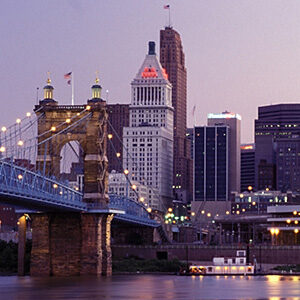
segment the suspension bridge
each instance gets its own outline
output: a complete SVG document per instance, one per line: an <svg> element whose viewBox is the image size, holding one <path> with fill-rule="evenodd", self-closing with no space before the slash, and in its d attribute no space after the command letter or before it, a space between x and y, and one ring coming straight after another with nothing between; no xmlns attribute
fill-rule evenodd
<svg viewBox="0 0 300 300"><path fill-rule="evenodd" d="M28 112L23 119L17 119L15 123L8 127L2 127L0 133L0 202L16 206L31 219L32 235L31 275L58 275L65 276L83 274L94 274L111 275L110 225L113 219L132 224L149 228L160 228L160 223L152 217L144 204L122 196L108 194L108 179L106 151L107 135L107 120L106 103L101 98L101 87L96 79L96 84L92 88L92 98L84 105L60 105L53 98L53 89L50 78L44 88L44 97L34 109L34 114ZM84 184L82 190L62 178L61 161L62 148L68 143L75 154L76 152L71 143L77 143L83 167ZM22 262L24 252L26 225L26 219L25 215L19 219L19 274L24 273Z"/></svg>

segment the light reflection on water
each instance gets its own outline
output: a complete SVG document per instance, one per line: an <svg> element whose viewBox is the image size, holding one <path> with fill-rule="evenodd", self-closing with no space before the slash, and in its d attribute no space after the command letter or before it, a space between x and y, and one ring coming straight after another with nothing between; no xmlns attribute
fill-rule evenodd
<svg viewBox="0 0 300 300"><path fill-rule="evenodd" d="M300 276L281 276L277 275L263 276L189 276L186 277L166 275L116 275L110 278L79 277L73 278L53 278L9 277L0 277L0 299L40 299L44 300L51 299L141 299L223 299L284 300L300 300Z"/></svg>

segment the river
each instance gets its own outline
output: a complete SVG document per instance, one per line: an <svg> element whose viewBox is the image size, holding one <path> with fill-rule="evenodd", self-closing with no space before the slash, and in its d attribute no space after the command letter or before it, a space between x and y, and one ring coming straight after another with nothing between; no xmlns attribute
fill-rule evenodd
<svg viewBox="0 0 300 300"><path fill-rule="evenodd" d="M109 278L82 277L70 278L36 278L28 277L4 276L0 277L0 299L29 299L33 300L38 299L46 300L51 299L139 299L199 299L203 300L208 299L261 299L280 300L284 299L293 300L300 300L300 276L279 276L275 275L265 276L240 276L224 277L218 276L214 277L192 276L187 277L167 275L115 275Z"/></svg>

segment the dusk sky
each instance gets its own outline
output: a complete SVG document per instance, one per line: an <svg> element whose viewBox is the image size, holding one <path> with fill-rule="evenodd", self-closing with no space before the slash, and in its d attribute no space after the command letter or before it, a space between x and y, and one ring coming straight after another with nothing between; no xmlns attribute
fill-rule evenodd
<svg viewBox="0 0 300 300"><path fill-rule="evenodd" d="M159 31L167 24L168 11L163 9L163 4L169 4L171 8L171 20L173 28L181 34L185 54L188 79L188 125L193 126L192 109L196 103L196 124L201 125L206 123L207 113L228 110L242 115L242 142L253 142L254 120L257 116L257 107L262 105L297 102L300 100L300 0L173 0L169 1L155 0L30 0L23 1L11 0L2 0L0 11L0 80L1 126L12 124L18 117L22 117L36 105L36 90L39 86L39 98L42 98L42 90L47 77L47 71L51 72L52 83L55 89L54 97L61 104L71 104L71 89L62 75L73 70L75 82L75 104L84 104L91 94L90 88L95 78L95 71L99 70L104 99L105 90L109 90L108 103L130 103L130 83L135 76L147 52L147 44L150 39L156 42L159 55Z"/></svg>

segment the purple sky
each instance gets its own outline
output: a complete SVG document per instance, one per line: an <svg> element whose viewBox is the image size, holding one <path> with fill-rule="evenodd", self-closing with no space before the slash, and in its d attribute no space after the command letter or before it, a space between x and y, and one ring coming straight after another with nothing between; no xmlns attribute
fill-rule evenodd
<svg viewBox="0 0 300 300"><path fill-rule="evenodd" d="M2 110L0 126L12 124L17 117L23 117L26 112L31 110L36 102L36 88L40 87L40 98L47 74L50 70L56 99L61 104L71 103L71 90L62 76L72 70L75 75L75 104L85 103L90 96L90 88L95 77L95 71L99 70L101 83L104 90L109 89L109 103L130 103L130 83L141 65L147 50L147 42L154 39L159 45L159 30L167 24L167 10L162 9L164 4L170 4L173 27L180 33L183 43L188 74L188 125L192 125L192 106L197 102L196 119L198 125L205 124L207 113L228 110L238 113L242 116L242 142L253 142L253 128L258 106L286 102L297 102L300 98L300 0L172 0L168 1L156 0L28 0L24 1L10 0L2 0L0 11L0 82L1 90L0 99Z"/></svg>

